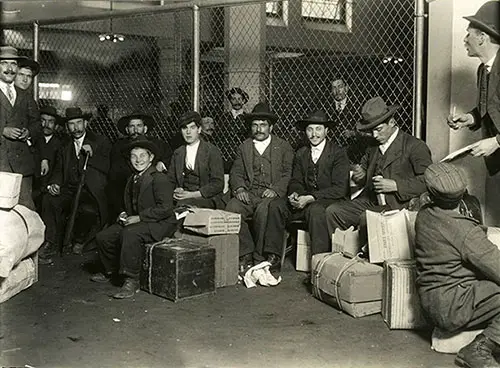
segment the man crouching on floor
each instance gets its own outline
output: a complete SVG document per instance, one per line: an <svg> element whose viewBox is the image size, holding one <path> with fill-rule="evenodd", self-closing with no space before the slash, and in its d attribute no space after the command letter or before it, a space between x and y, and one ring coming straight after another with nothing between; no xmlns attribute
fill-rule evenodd
<svg viewBox="0 0 500 368"><path fill-rule="evenodd" d="M139 277L141 262L142 246L147 243L154 242L173 235L177 227L177 221L173 212L173 188L169 183L166 175L156 171L155 161L159 156L159 151L155 144L146 139L137 139L129 144L125 150L129 153L130 161L135 173L129 179L126 185L124 194L125 206L125 211L120 214L116 223L97 234L96 239L100 259L104 267L104 274L100 273L90 277L93 282L108 282L113 274L118 273L124 277L124 281L120 291L112 296L117 299L129 298L139 291Z"/></svg>
<svg viewBox="0 0 500 368"><path fill-rule="evenodd" d="M472 368L493 368L500 367L493 355L500 353L500 251L495 244L489 241L484 230L474 218L464 216L459 212L458 205L466 189L465 174L457 167L448 163L437 163L429 166L424 173L425 182L432 202L419 211L416 221L416 241L417 285L423 308L433 324L446 331L453 332L469 329L486 328L473 341L458 351L456 362L461 366Z"/></svg>

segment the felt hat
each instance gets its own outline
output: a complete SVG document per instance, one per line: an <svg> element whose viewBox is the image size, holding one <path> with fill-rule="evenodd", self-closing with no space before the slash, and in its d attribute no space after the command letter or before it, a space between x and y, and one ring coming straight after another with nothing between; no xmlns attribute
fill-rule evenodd
<svg viewBox="0 0 500 368"><path fill-rule="evenodd" d="M392 105L388 106L384 100L378 96L368 100L363 106L361 111L362 119L357 125L357 129L361 131L369 130L375 127L384 122L388 119L394 115L394 113L401 107L398 105Z"/></svg>
<svg viewBox="0 0 500 368"><path fill-rule="evenodd" d="M424 173L424 179L428 190L432 197L433 197L444 203L456 202L461 199L466 190L467 185L464 173L460 168L450 163L439 162L441 163L435 163L428 166Z"/></svg>
<svg viewBox="0 0 500 368"><path fill-rule="evenodd" d="M8 59L17 60L25 58L25 57L18 55L18 50L15 48L11 46L0 46L0 60L4 60Z"/></svg>
<svg viewBox="0 0 500 368"><path fill-rule="evenodd" d="M244 90L239 87L234 87L226 91L226 97L227 97L229 101L231 97L234 94L238 94L242 96L244 104L246 104L249 100L249 95Z"/></svg>
<svg viewBox="0 0 500 368"><path fill-rule="evenodd" d="M144 136L139 136L138 138L133 140L124 147L123 152L124 155L129 155L132 149L138 147L143 148L148 150L155 155L155 159L159 159L160 155L159 149L155 143L149 140Z"/></svg>
<svg viewBox="0 0 500 368"><path fill-rule="evenodd" d="M143 121L143 122L148 128L150 131L155 125L155 123L153 117L149 115L144 114L140 112L135 112L131 114L120 118L117 123L117 128L122 134L127 135L126 128L131 120L134 119L139 119Z"/></svg>
<svg viewBox="0 0 500 368"><path fill-rule="evenodd" d="M470 22L473 27L479 29L499 41L500 41L500 1L490 1L483 4L478 10L475 15L463 17Z"/></svg>
<svg viewBox="0 0 500 368"><path fill-rule="evenodd" d="M40 64L36 61L32 59L25 57L24 57L18 60L18 68L27 68L31 69L33 73L33 77L39 74L40 70Z"/></svg>
<svg viewBox="0 0 500 368"><path fill-rule="evenodd" d="M273 124L277 121L278 117L278 116L271 111L269 106L267 103L263 102L258 104L253 108L252 112L244 115L244 119L248 122L250 122L254 120L269 120L271 124Z"/></svg>
<svg viewBox="0 0 500 368"><path fill-rule="evenodd" d="M66 108L65 113L64 121L66 122L73 119L84 118L82 119L87 120L93 115L90 113L83 113L80 107L68 107L70 108Z"/></svg>
<svg viewBox="0 0 500 368"><path fill-rule="evenodd" d="M56 124L62 124L63 120L61 116L57 114L57 111L55 107L51 106L43 106L43 107L39 109L39 114L41 115L43 114L51 116L55 118L56 120Z"/></svg>
<svg viewBox="0 0 500 368"><path fill-rule="evenodd" d="M180 117L177 123L179 129L180 129L189 124L193 122L197 125L199 126L200 125L201 117L199 113L195 111L189 111L180 116Z"/></svg>
<svg viewBox="0 0 500 368"><path fill-rule="evenodd" d="M311 113L305 118L296 122L297 129L298 128L302 130L305 130L308 125L313 124L320 124L325 126L326 127L330 127L334 125L334 122L327 119L326 113L320 110Z"/></svg>

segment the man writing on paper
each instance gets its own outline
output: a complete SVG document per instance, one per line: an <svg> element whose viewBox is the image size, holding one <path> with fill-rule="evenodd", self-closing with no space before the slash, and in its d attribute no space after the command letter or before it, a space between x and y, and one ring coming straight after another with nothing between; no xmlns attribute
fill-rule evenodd
<svg viewBox="0 0 500 368"><path fill-rule="evenodd" d="M446 331L455 332L467 329L486 328L474 340L459 351L456 360L462 366L476 368L496 368L500 367L493 354L500 352L500 252L495 244L489 241L484 230L476 219L460 214L459 203L466 191L465 175L459 168L449 163L436 163L428 167L424 174L425 182L432 202L421 209L418 213L415 224L416 236L417 286L422 306L433 324Z"/></svg>
<svg viewBox="0 0 500 368"><path fill-rule="evenodd" d="M467 113L463 114L452 113L448 118L448 125L453 129L457 129L467 127L473 131L481 128L483 139L478 142L471 147L471 155L476 156L483 156L489 174L494 176L500 169L500 81L500 1L489 1L482 6L475 15L464 18L470 21L464 41L468 56L480 58L481 62L477 72L477 80L478 94L476 107Z"/></svg>

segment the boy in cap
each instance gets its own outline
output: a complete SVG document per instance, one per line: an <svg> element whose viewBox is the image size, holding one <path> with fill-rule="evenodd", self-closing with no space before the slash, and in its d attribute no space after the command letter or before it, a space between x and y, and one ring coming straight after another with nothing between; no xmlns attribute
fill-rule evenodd
<svg viewBox="0 0 500 368"><path fill-rule="evenodd" d="M189 111L182 115L178 121L178 126L184 140L185 144L176 149L173 154L167 175L168 180L175 189L173 193L173 198L176 206L189 205L205 208L215 208L220 207L220 201L224 186L224 178L223 161L219 149L212 144L200 139L201 129L201 117L199 113L194 111Z"/></svg>
<svg viewBox="0 0 500 368"><path fill-rule="evenodd" d="M444 330L452 332L467 329L487 328L472 341L458 352L456 360L459 365L472 368L491 368L500 367L493 354L500 352L500 251L495 244L489 241L485 232L476 219L462 215L459 210L459 203L466 190L465 175L459 168L449 163L437 163L429 166L424 174L425 182L432 202L424 206L418 213L415 224L416 236L417 286L422 306L433 324Z"/></svg>
<svg viewBox="0 0 500 368"><path fill-rule="evenodd" d="M172 236L177 226L173 210L172 193L173 189L165 174L158 172L154 164L155 158L160 152L154 143L147 139L142 138L132 141L126 146L124 151L128 156L134 173L128 179L124 193L125 210L119 216L115 223L95 235L100 259L103 264L105 272L92 276L91 280L95 282L108 282L113 274L118 273L124 277L124 281L120 291L112 296L117 299L131 298L139 289L139 276L141 263L142 245L157 241Z"/></svg>
<svg viewBox="0 0 500 368"><path fill-rule="evenodd" d="M298 128L304 131L310 144L299 149L296 153L294 161L292 175L288 188L288 198L284 197L271 202L269 206L268 223L264 243L264 253L269 253L268 260L276 268L280 259L285 228L289 219L305 219L307 228L311 237L311 244L314 253L329 252L331 248L331 241L328 233L325 209L336 200L349 198L349 160L346 152L335 143L327 139L328 129L334 123L327 120L326 114L321 111L317 111L297 123Z"/></svg>

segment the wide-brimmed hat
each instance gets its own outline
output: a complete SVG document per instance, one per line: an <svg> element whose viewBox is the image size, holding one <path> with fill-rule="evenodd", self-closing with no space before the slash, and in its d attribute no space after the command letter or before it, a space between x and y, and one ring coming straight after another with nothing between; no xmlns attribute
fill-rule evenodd
<svg viewBox="0 0 500 368"><path fill-rule="evenodd" d="M36 61L32 59L25 57L23 57L18 60L18 67L21 68L27 68L31 69L33 73L33 77L39 74L40 70L40 64Z"/></svg>
<svg viewBox="0 0 500 368"><path fill-rule="evenodd" d="M490 1L483 4L478 10L475 15L463 17L471 23L473 27L479 29L499 41L500 41L500 1Z"/></svg>
<svg viewBox="0 0 500 368"><path fill-rule="evenodd" d="M278 117L276 114L271 111L269 106L267 103L264 102L256 104L252 111L252 112L244 115L244 119L248 122L250 122L254 120L268 120L273 124L277 121Z"/></svg>
<svg viewBox="0 0 500 368"><path fill-rule="evenodd" d="M378 96L368 100L363 106L361 111L362 119L361 121L357 123L357 129L361 131L369 130L384 122L388 119L394 115L394 113L401 107L398 105L392 105L388 106L384 100Z"/></svg>
<svg viewBox="0 0 500 368"><path fill-rule="evenodd" d="M43 106L43 107L39 109L39 114L42 115L42 114L49 115L55 118L56 120L56 124L61 124L62 122L62 118L57 112L56 108L52 106Z"/></svg>
<svg viewBox="0 0 500 368"><path fill-rule="evenodd" d="M234 94L240 94L242 97L244 101L244 105L245 104L249 101L249 95L244 90L239 87L234 87L226 91L226 97L227 97L229 101L231 97Z"/></svg>
<svg viewBox="0 0 500 368"><path fill-rule="evenodd" d="M148 128L150 130L154 127L155 123L155 122L152 116L144 114L140 112L135 112L131 114L120 118L117 123L117 128L122 134L127 135L126 128L131 120L134 119L139 119L143 121L143 122Z"/></svg>
<svg viewBox="0 0 500 368"><path fill-rule="evenodd" d="M11 46L0 46L0 60L4 60L8 59L17 60L25 58L25 57L18 55L18 50L15 48Z"/></svg>
<svg viewBox="0 0 500 368"><path fill-rule="evenodd" d="M159 154L159 149L155 143L149 140L144 136L139 136L138 138L133 140L128 144L124 147L123 152L124 155L129 155L131 150L138 147L146 149L153 153L155 156L155 160L159 159L160 153Z"/></svg>
<svg viewBox="0 0 500 368"><path fill-rule="evenodd" d="M465 192L467 187L467 184L464 173L460 168L450 163L434 163L427 167L424 173L424 180L428 190L432 197L442 203L454 203L461 199Z"/></svg>
<svg viewBox="0 0 500 368"><path fill-rule="evenodd" d="M66 108L65 113L64 121L66 122L73 119L84 118L82 119L87 120L93 115L90 113L83 113L80 107L69 107L71 108Z"/></svg>
<svg viewBox="0 0 500 368"><path fill-rule="evenodd" d="M305 130L308 125L313 124L318 124L323 125L326 127L330 127L334 125L333 121L328 120L326 113L320 110L311 113L305 118L296 122L297 129L298 128L302 130Z"/></svg>
<svg viewBox="0 0 500 368"><path fill-rule="evenodd" d="M200 125L201 117L199 113L195 111L189 111L180 116L180 117L177 123L179 129L193 122L197 125L199 126Z"/></svg>

